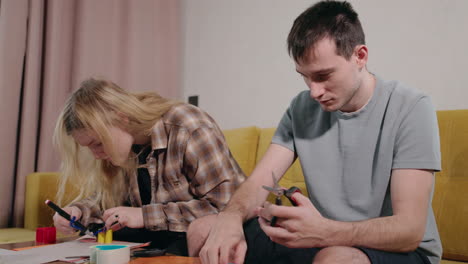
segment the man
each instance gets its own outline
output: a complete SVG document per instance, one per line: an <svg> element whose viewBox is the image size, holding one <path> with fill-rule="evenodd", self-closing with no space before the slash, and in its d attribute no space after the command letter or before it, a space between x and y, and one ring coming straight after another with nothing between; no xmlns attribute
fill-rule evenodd
<svg viewBox="0 0 468 264"><path fill-rule="evenodd" d="M405 87L394 81L383 81L367 70L368 50L358 16L348 2L323 1L314 5L302 13L295 21L288 37L288 49L295 61L297 71L304 79L309 89L296 96L281 121L266 153L246 182L236 192L223 212L194 221L188 231L189 250L193 256L199 253L203 264L232 263L249 263L438 263L442 250L431 206L434 172L440 170L440 150L436 115L429 98L420 92ZM273 185L272 174L282 176L297 156L300 160L308 190L309 198L297 193L292 196L298 207L277 206L267 203L260 207L268 194L261 185ZM273 216L277 217L276 226L269 226ZM259 220L252 219L257 214Z"/></svg>

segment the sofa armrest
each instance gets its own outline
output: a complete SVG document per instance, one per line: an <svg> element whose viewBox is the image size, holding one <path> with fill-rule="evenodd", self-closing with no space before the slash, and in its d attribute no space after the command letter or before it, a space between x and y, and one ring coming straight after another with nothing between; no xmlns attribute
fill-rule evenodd
<svg viewBox="0 0 468 264"><path fill-rule="evenodd" d="M59 174L55 172L42 172L40 173L32 173L27 176L26 182L25 213L24 226L26 229L35 230L37 227L52 226L52 217L54 212L43 203L48 199L54 200L57 192Z"/></svg>

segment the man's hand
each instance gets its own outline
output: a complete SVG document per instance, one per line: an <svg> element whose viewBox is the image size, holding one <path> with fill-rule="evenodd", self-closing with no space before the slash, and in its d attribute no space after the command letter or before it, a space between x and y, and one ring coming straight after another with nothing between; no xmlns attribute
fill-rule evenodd
<svg viewBox="0 0 468 264"><path fill-rule="evenodd" d="M232 263L241 264L244 262L247 246L243 230L242 218L234 214L227 212L222 212L218 214L215 224L211 229L207 239L199 254L202 264L223 264Z"/></svg>
<svg viewBox="0 0 468 264"><path fill-rule="evenodd" d="M105 211L103 215L103 219L105 222L105 226L107 229L111 229L115 231L119 230L125 227L134 228L143 228L144 226L142 208L136 207L115 207L109 209Z"/></svg>
<svg viewBox="0 0 468 264"><path fill-rule="evenodd" d="M70 221L64 218L57 213L55 213L53 217L54 225L58 231L62 233L62 234L69 235L75 233L77 230L70 226ZM80 219L82 215L82 214L81 210L77 207L75 206L71 206L73 207L66 207L62 209L69 214L71 218L76 217L76 219Z"/></svg>
<svg viewBox="0 0 468 264"><path fill-rule="evenodd" d="M257 208L257 213L259 217L259 223L261 228L272 241L290 248L302 248L321 247L325 246L325 240L328 236L327 229L328 220L322 216L311 202L309 198L299 193L295 193L292 197L297 202L297 207L283 206L274 205L266 202L263 208ZM277 217L276 227L270 226L270 221L274 215Z"/></svg>

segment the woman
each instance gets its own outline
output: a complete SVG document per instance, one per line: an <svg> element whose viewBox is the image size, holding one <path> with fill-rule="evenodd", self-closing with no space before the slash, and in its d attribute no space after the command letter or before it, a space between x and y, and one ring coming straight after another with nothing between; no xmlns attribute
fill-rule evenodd
<svg viewBox="0 0 468 264"><path fill-rule="evenodd" d="M71 183L79 187L79 195L65 210L86 226L92 223L104 222L106 227L114 231L114 239L140 242L153 241L155 246L167 248L169 252L181 255L187 255L185 231L192 220L203 216L218 213L227 203L237 186L244 180L245 176L231 154L221 131L212 118L197 107L163 98L155 93L131 94L109 81L92 78L83 82L80 88L71 95L58 119L54 135L54 141L62 156L61 183L57 199L62 200L66 184ZM55 225L60 232L67 234L75 231L67 220L57 214L53 217Z"/></svg>

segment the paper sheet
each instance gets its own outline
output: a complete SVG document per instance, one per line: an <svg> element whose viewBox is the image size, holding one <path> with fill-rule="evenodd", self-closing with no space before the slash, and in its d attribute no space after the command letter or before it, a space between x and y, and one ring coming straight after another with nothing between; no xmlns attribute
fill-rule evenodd
<svg viewBox="0 0 468 264"><path fill-rule="evenodd" d="M17 253L17 252L12 250L8 250L0 248L0 256L5 255L11 255Z"/></svg>
<svg viewBox="0 0 468 264"><path fill-rule="evenodd" d="M0 252L0 264L40 264L58 260L65 261L72 263L81 263L74 259L68 259L65 257L74 256L90 256L90 246L97 245L97 242L90 242L87 235L77 240L56 244L18 251L4 250ZM111 244L127 245L131 247L140 245L143 243L136 243L115 241Z"/></svg>

